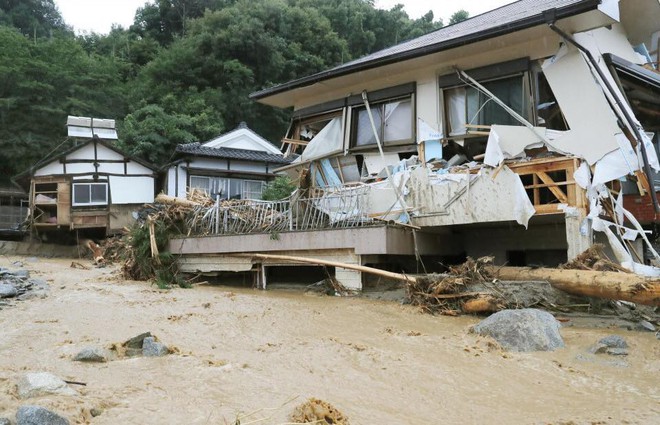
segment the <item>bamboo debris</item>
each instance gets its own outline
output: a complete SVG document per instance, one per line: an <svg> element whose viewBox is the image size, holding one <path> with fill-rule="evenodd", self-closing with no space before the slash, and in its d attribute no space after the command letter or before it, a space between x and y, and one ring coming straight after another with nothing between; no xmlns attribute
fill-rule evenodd
<svg viewBox="0 0 660 425"><path fill-rule="evenodd" d="M520 281L541 280L547 281L555 288L573 295L601 298L612 300L620 300L653 306L660 306L660 279L651 279L632 273L626 273L607 271L581 270L553 269L549 268L507 267L496 268L491 266L488 271L504 280Z"/></svg>
<svg viewBox="0 0 660 425"><path fill-rule="evenodd" d="M330 266L359 271L385 277L411 283L415 283L417 278L403 274L386 271L370 267L333 261L295 256L268 254L246 253L244 254L226 254L229 256L243 257L256 259L273 260L278 260L302 263L306 263Z"/></svg>

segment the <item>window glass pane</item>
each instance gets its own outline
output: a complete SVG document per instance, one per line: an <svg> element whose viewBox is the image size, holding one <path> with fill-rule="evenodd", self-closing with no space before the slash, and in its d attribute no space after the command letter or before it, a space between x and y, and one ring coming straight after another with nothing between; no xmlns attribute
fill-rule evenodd
<svg viewBox="0 0 660 425"><path fill-rule="evenodd" d="M228 179L216 177L211 179L211 186L210 193L213 198L219 197L222 199L227 198L226 193L227 195L227 187Z"/></svg>
<svg viewBox="0 0 660 425"><path fill-rule="evenodd" d="M471 87L467 87L468 118L468 122L473 124L490 125L496 124L505 125L519 125L518 121L514 118L503 108L486 95ZM522 77L518 76L515 77L483 83L484 87L500 100L519 114L523 115L522 81Z"/></svg>
<svg viewBox="0 0 660 425"><path fill-rule="evenodd" d="M104 184L90 184L91 194L91 203L107 203L107 186Z"/></svg>
<svg viewBox="0 0 660 425"><path fill-rule="evenodd" d="M73 204L86 204L90 202L90 190L89 185L81 184L73 184Z"/></svg>
<svg viewBox="0 0 660 425"><path fill-rule="evenodd" d="M408 140L412 139L412 107L410 99L403 101L393 102L384 105L384 120L385 122L383 140L386 142Z"/></svg>
<svg viewBox="0 0 660 425"><path fill-rule="evenodd" d="M230 179L230 185L229 198L232 199L239 199L241 198L242 190L242 180L236 179Z"/></svg>
<svg viewBox="0 0 660 425"><path fill-rule="evenodd" d="M261 199L263 183L260 181L249 181L247 180L243 182L243 192L242 199Z"/></svg>
<svg viewBox="0 0 660 425"><path fill-rule="evenodd" d="M209 187L209 180L211 180L207 177L197 176L191 176L190 179L190 187L200 189L205 191L208 193L210 188Z"/></svg>
<svg viewBox="0 0 660 425"><path fill-rule="evenodd" d="M358 117L356 141L356 146L363 146L372 144L376 144L376 141L373 130L366 108L364 108L358 111ZM371 110L376 128L380 131L381 125L382 125L381 112L382 107L373 107L372 105Z"/></svg>
<svg viewBox="0 0 660 425"><path fill-rule="evenodd" d="M466 124L466 91L465 87L460 87L458 88L450 89L444 91L445 101L445 107L448 112L449 134L451 136L466 134L465 122Z"/></svg>

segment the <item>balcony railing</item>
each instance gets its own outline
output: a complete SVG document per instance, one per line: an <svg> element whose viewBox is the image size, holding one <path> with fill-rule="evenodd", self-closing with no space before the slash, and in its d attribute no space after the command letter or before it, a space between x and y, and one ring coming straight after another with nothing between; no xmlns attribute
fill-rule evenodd
<svg viewBox="0 0 660 425"><path fill-rule="evenodd" d="M281 201L235 200L217 201L212 207L198 207L188 219L187 225L193 235L268 233L339 228L346 228L366 226L378 223L376 218L369 216L369 193L371 189L368 185L360 184L359 185L322 189L311 189L302 196L300 191L296 191L291 197Z"/></svg>

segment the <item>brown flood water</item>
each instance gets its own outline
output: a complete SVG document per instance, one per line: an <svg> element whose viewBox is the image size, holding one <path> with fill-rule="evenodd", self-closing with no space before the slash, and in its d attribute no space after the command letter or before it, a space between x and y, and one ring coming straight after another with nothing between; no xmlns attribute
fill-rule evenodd
<svg viewBox="0 0 660 425"><path fill-rule="evenodd" d="M477 318L432 317L407 306L358 298L323 297L299 292L267 291L211 286L161 291L143 282L129 282L118 279L115 267L77 271L69 267L71 260L42 260L24 263L34 277L50 280L51 292L49 298L29 300L0 310L0 417L12 417L20 404L39 404L59 412L75 423L112 424L233 424L239 416L241 423L283 424L295 406L311 396L328 401L348 416L352 424L660 424L660 342L651 334L612 329L567 327L561 330L568 348L550 353L504 353L489 346L488 340L466 333ZM100 364L84 364L70 360L83 346L107 346L148 330L179 353L160 358L131 358ZM16 397L15 385L20 376L29 371L49 371L64 379L85 382L87 386L74 386L80 396L50 396L22 401ZM590 345L611 332L624 336L631 347L628 358L594 357L584 352ZM2 257L0 266L11 267L12 258ZM103 408L101 416L91 417L91 408Z"/></svg>

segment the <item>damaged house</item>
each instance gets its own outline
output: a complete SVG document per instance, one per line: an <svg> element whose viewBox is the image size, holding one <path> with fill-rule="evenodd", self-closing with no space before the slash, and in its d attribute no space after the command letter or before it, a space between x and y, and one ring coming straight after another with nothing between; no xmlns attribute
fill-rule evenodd
<svg viewBox="0 0 660 425"><path fill-rule="evenodd" d="M69 148L43 159L29 170L17 176L16 181L29 189L29 221L32 232L42 237L73 235L97 238L116 233L135 222L135 211L144 204L154 201L157 174L154 166L121 152L112 142L117 139L114 120L69 116L67 120L68 136L73 145Z"/></svg>
<svg viewBox="0 0 660 425"><path fill-rule="evenodd" d="M409 272L444 261L493 254L497 263L556 265L574 257L598 240L606 241L624 267L654 275L659 270L645 263L658 261L648 226L655 221L660 121L660 75L657 70L660 32L660 5L657 0L522 0L317 74L268 88L251 95L256 101L279 108L293 108L292 124L283 141L283 152L301 154L292 163L279 168L297 181L298 189L287 201L216 206L215 222L198 231L203 237L172 240L170 249L180 255L181 269L193 272L252 271L263 288L278 267L295 267L303 264L256 254L285 254ZM364 282L360 272L336 268L335 277L347 287L360 289ZM641 223L626 207L640 204L653 213Z"/></svg>

